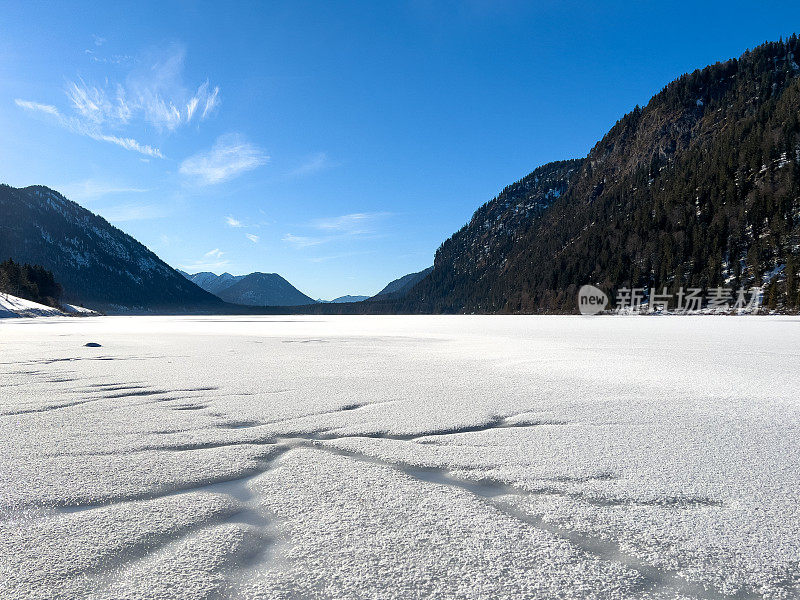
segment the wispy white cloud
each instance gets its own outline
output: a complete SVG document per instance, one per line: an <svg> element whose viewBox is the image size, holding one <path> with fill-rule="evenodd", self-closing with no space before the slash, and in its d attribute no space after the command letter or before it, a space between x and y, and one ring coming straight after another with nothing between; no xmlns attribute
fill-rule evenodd
<svg viewBox="0 0 800 600"><path fill-rule="evenodd" d="M312 246L316 246L330 242L357 239L366 239L377 235L377 223L392 214L387 212L372 212L370 213L352 213L333 217L314 219L306 226L323 233L318 235L306 236L301 236L289 233L283 236L282 240L298 248L304 248Z"/></svg>
<svg viewBox="0 0 800 600"><path fill-rule="evenodd" d="M94 45L98 47L102 46L107 40L103 37L93 33L92 38L93 36Z"/></svg>
<svg viewBox="0 0 800 600"><path fill-rule="evenodd" d="M374 232L376 223L390 215L390 213L384 212L372 212L370 213L353 213L327 218L316 219L311 222L312 227L320 230L340 232L350 235L362 235Z"/></svg>
<svg viewBox="0 0 800 600"><path fill-rule="evenodd" d="M136 62L133 56L123 54L100 55L94 50L86 48L85 53L92 62L100 64L106 64L121 65Z"/></svg>
<svg viewBox="0 0 800 600"><path fill-rule="evenodd" d="M219 87L215 86L209 93L208 88L208 80L198 91L196 97L199 101L202 97L204 100L204 106L201 118L206 119L214 110L219 104Z"/></svg>
<svg viewBox="0 0 800 600"><path fill-rule="evenodd" d="M209 271L216 271L223 268L231 262L222 258L225 253L218 248L216 248L204 253L202 259L177 265L188 272Z"/></svg>
<svg viewBox="0 0 800 600"><path fill-rule="evenodd" d="M139 143L138 141L132 138L124 138L112 135L98 134L85 134L96 140L109 142L126 149L135 151L145 155L160 158L164 158L164 156L158 148L155 148L149 145Z"/></svg>
<svg viewBox="0 0 800 600"><path fill-rule="evenodd" d="M308 158L304 163L292 170L287 175L290 177L300 177L314 174L334 166L325 152L320 152Z"/></svg>
<svg viewBox="0 0 800 600"><path fill-rule="evenodd" d="M241 228L245 226L242 222L230 215L229 215L227 216L226 216L225 220L228 226L235 228Z"/></svg>
<svg viewBox="0 0 800 600"><path fill-rule="evenodd" d="M116 184L90 178L83 181L66 184L57 187L67 197L73 200L87 200L99 198L104 196L117 194L140 193L148 192L148 189Z"/></svg>
<svg viewBox="0 0 800 600"><path fill-rule="evenodd" d="M178 267L190 273L194 273L202 271L210 271L215 272L223 270L226 266L230 264L229 260L208 261L201 260L179 264Z"/></svg>
<svg viewBox="0 0 800 600"><path fill-rule="evenodd" d="M74 111L89 122L99 125L105 124L118 125L124 125L129 121L132 111L125 98L124 90L120 87L116 98L110 97L103 89L88 85L81 79L77 81L68 83L65 92Z"/></svg>
<svg viewBox="0 0 800 600"><path fill-rule="evenodd" d="M260 148L246 141L240 134L228 134L219 137L214 145L209 151L196 154L184 160L180 167L180 173L192 178L197 182L204 185L216 184L229 180L266 163L270 159Z"/></svg>
<svg viewBox="0 0 800 600"><path fill-rule="evenodd" d="M175 45L165 52L154 53L143 63L146 68L135 70L128 75L123 91L130 98L129 102L134 111L140 114L144 120L160 129L174 130L195 120L206 120L219 104L219 86L212 86L208 79L196 88L187 88L183 82L183 74L185 58L185 49L181 46ZM120 95L119 88L116 93Z"/></svg>
<svg viewBox="0 0 800 600"><path fill-rule="evenodd" d="M219 86L211 88L207 79L198 89L196 93L186 102L185 120L188 124L197 114L200 120L204 120L208 118L219 104Z"/></svg>
<svg viewBox="0 0 800 600"><path fill-rule="evenodd" d="M258 243L260 239L258 235L248 233L244 235L247 239L254 243Z"/></svg>
<svg viewBox="0 0 800 600"><path fill-rule="evenodd" d="M123 148L137 152L148 156L160 158L164 157L159 149L146 144L142 144L133 138L106 134L98 130L96 124L91 124L77 118L65 116L54 106L21 99L15 99L15 103L20 107L28 111L41 114L48 118L53 119L55 123L75 133L89 137L98 141L103 141L115 144Z"/></svg>
<svg viewBox="0 0 800 600"><path fill-rule="evenodd" d="M123 131L132 124L148 124L162 131L173 131L180 127L209 118L220 104L220 89L207 80L196 87L187 87L183 81L185 51L182 46L174 45L164 51L152 51L141 59L123 81L113 81L107 77L100 83L88 82L81 77L67 83L64 89L69 108L61 110L55 106L22 99L16 100L17 105L27 110L49 115L59 125L69 130L96 140L113 143L123 148L150 156L164 158L159 149L137 141ZM98 62L120 62L98 58L93 50L85 51Z"/></svg>
<svg viewBox="0 0 800 600"><path fill-rule="evenodd" d="M61 117L61 116L56 106L19 99L15 99L16 105L30 111L36 111L57 117Z"/></svg>
<svg viewBox="0 0 800 600"><path fill-rule="evenodd" d="M314 246L324 243L330 239L319 237L299 236L289 233L288 233L283 236L282 240L299 248Z"/></svg>

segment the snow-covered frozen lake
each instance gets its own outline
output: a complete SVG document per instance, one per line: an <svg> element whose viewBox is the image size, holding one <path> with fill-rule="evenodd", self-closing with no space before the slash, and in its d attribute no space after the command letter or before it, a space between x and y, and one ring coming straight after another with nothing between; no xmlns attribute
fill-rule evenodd
<svg viewBox="0 0 800 600"><path fill-rule="evenodd" d="M0 324L0 598L184 599L207 598L794 598L800 591L800 319L788 317L628 317L406 316L310 317L131 317L15 319Z"/></svg>

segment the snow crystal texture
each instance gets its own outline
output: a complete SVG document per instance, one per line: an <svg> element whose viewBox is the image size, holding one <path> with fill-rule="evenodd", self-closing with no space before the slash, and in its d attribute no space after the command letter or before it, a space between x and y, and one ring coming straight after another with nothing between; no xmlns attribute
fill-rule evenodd
<svg viewBox="0 0 800 600"><path fill-rule="evenodd" d="M800 322L791 317L555 317L469 316L297 317L100 317L88 319L10 319L0 322L0 599L545 598L667 599L796 598L800 592L800 444L800 383L797 374Z"/></svg>

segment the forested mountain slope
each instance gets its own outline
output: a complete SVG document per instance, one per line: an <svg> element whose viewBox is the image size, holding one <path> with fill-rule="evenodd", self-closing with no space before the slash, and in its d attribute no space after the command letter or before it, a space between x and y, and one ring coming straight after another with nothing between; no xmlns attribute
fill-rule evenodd
<svg viewBox="0 0 800 600"><path fill-rule="evenodd" d="M390 282L380 291L369 299L374 300L379 300L398 299L404 297L412 288L429 274L433 269L433 267L429 267L421 271L405 275Z"/></svg>
<svg viewBox="0 0 800 600"><path fill-rule="evenodd" d="M63 300L69 303L104 310L189 310L222 307L222 301L187 280L140 243L103 219L45 186L33 186L19 189L0 184L0 257L40 265L52 272L56 281L63 286Z"/></svg>
<svg viewBox="0 0 800 600"><path fill-rule="evenodd" d="M643 108L637 107L622 118L583 160L544 165L516 185L548 177L559 194L515 224L512 215L518 212L514 185L477 211L470 224L450 238L437 251L433 273L411 292L402 309L416 311L545 312L574 311L577 288L590 282L611 293L622 287L746 287L763 284L769 306L795 309L798 305L798 254L800 211L800 69L796 61L800 48L796 35L787 41L767 43L734 59L684 75L664 88ZM547 184L534 192L542 195Z"/></svg>

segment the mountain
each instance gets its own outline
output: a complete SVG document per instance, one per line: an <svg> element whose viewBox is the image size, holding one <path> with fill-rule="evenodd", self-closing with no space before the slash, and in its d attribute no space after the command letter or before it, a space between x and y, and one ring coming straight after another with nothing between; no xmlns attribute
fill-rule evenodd
<svg viewBox="0 0 800 600"><path fill-rule="evenodd" d="M215 295L217 295L244 277L245 276L234 276L227 272L220 275L217 275L211 272L201 272L191 275L177 268L177 271L205 290Z"/></svg>
<svg viewBox="0 0 800 600"><path fill-rule="evenodd" d="M39 265L51 271L63 288L63 301L106 311L133 310L202 310L222 307L221 301L184 278L144 246L100 217L44 186L18 188L0 184L0 257L11 258L15 261Z"/></svg>
<svg viewBox="0 0 800 600"><path fill-rule="evenodd" d="M500 272L507 267L508 256L513 253L521 238L537 220L554 202L565 194L583 164L582 159L546 163L523 178L503 189L498 196L480 207L468 223L441 245L436 254L434 264L425 283L417 288L411 298L434 312L456 312L460 310L484 310L491 313L501 309L494 300L492 289Z"/></svg>
<svg viewBox="0 0 800 600"><path fill-rule="evenodd" d="M369 296L355 295L346 295L334 299L329 301L322 301L320 302L335 303L342 303L361 302L365 300L369 299Z"/></svg>
<svg viewBox="0 0 800 600"><path fill-rule="evenodd" d="M643 107L637 107L618 121L582 160L545 164L479 209L468 224L444 243L436 253L433 272L409 293L399 309L419 312L575 312L578 287L589 282L607 291L613 300L616 290L627 288L747 287L764 285L768 307L797 309L800 255L800 74L798 37L787 40L767 43L733 59L686 74L669 84Z"/></svg>
<svg viewBox="0 0 800 600"><path fill-rule="evenodd" d="M429 267L421 271L414 273L408 274L392 281L388 284L379 292L370 299L376 300L397 299L404 297L410 289L429 274L433 269L433 267Z"/></svg>
<svg viewBox="0 0 800 600"><path fill-rule="evenodd" d="M256 272L245 276L238 280L229 287L220 292L219 297L228 302L252 306L292 306L308 304L315 304L314 300L299 291L280 275L273 273L264 273Z"/></svg>
<svg viewBox="0 0 800 600"><path fill-rule="evenodd" d="M236 276L226 273L218 276L212 273L204 272L191 275L180 270L184 276L228 303L251 306L297 306L316 303L316 301L299 291L280 275L273 273L265 273L255 272L248 275Z"/></svg>

